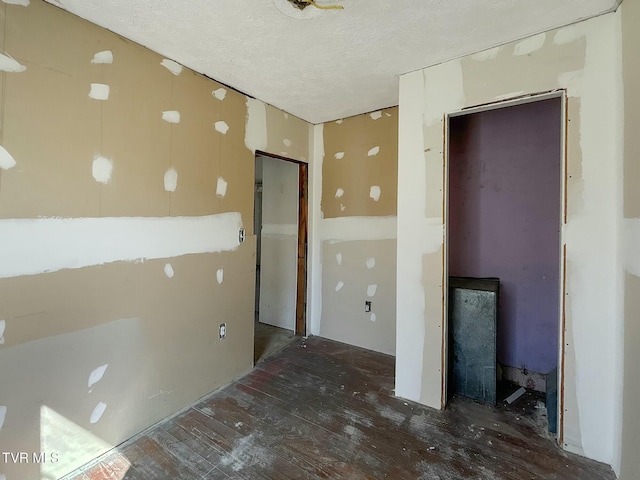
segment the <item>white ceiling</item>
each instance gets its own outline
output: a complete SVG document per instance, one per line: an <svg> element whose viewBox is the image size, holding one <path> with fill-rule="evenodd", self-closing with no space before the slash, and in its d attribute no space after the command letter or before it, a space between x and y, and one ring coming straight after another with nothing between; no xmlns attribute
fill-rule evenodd
<svg viewBox="0 0 640 480"><path fill-rule="evenodd" d="M302 14L284 0L46 0L79 16L124 36L184 65L310 122L319 123L398 104L398 78L401 74L475 52L609 11L617 4L617 0L316 0L320 3L344 5L344 10L317 10L310 6Z"/></svg>

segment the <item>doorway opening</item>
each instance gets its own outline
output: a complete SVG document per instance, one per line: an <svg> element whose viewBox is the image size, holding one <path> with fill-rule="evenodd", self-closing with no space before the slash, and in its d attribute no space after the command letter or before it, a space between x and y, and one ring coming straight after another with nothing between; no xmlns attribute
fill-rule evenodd
<svg viewBox="0 0 640 480"><path fill-rule="evenodd" d="M444 386L448 399L459 396L517 411L520 416L530 416L540 432L547 431L561 439L563 332L563 298L564 254L562 249L561 228L565 206L564 177L563 96L557 93L525 101L461 112L448 118L448 147L446 207L446 319L447 365Z"/></svg>
<svg viewBox="0 0 640 480"><path fill-rule="evenodd" d="M255 162L254 217L254 230L256 237L256 272L254 340L254 364L286 347L299 335L306 335L306 264L307 242L307 164L257 151Z"/></svg>

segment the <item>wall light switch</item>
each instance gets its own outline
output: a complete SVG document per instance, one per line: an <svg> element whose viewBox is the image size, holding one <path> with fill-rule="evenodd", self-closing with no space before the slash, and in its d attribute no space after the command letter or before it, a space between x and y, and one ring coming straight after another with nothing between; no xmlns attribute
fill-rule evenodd
<svg viewBox="0 0 640 480"><path fill-rule="evenodd" d="M219 337L220 339L224 339L226 336L226 330L227 328L226 323L221 323L219 327Z"/></svg>
<svg viewBox="0 0 640 480"><path fill-rule="evenodd" d="M370 301L365 301L365 310L364 308L365 313L370 313L371 311L372 306L372 302Z"/></svg>

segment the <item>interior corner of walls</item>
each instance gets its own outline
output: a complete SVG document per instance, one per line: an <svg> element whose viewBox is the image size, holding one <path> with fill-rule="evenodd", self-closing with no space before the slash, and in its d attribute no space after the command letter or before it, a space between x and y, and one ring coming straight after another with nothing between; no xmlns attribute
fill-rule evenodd
<svg viewBox="0 0 640 480"><path fill-rule="evenodd" d="M246 103L247 107L247 115L245 133L245 146L254 153L258 150L266 151L268 142L267 121L266 104L259 100L247 97Z"/></svg>

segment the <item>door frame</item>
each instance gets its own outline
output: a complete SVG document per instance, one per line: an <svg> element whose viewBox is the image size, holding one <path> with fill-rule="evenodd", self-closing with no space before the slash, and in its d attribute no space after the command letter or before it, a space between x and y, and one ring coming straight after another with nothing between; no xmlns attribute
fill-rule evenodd
<svg viewBox="0 0 640 480"><path fill-rule="evenodd" d="M254 158L259 156L272 158L281 160L298 165L298 221L297 244L297 265L296 288L296 314L294 331L295 335L306 336L307 332L307 318L306 314L307 294L308 230L308 164L297 160L258 150L256 150ZM255 210L253 215L255 223ZM255 171L254 173L254 184L255 182Z"/></svg>
<svg viewBox="0 0 640 480"><path fill-rule="evenodd" d="M559 275L558 338L558 370L557 443L563 446L564 434L564 406L565 402L564 393L566 314L566 261L567 255L566 240L564 232L567 221L567 164L568 160L567 145L568 98L565 89L557 89L549 91L519 96L494 102L468 107L461 110L446 113L444 120L444 166L443 173L444 177L443 202L444 235L443 268L442 284L444 287L442 299L443 304L442 313L441 386L442 409L446 408L448 381L448 338L449 334L448 315L448 292L449 288L448 275L449 240L448 236L449 214L449 182L450 118L536 102L554 98L559 98L561 102L560 140L560 226L559 263L558 267Z"/></svg>

